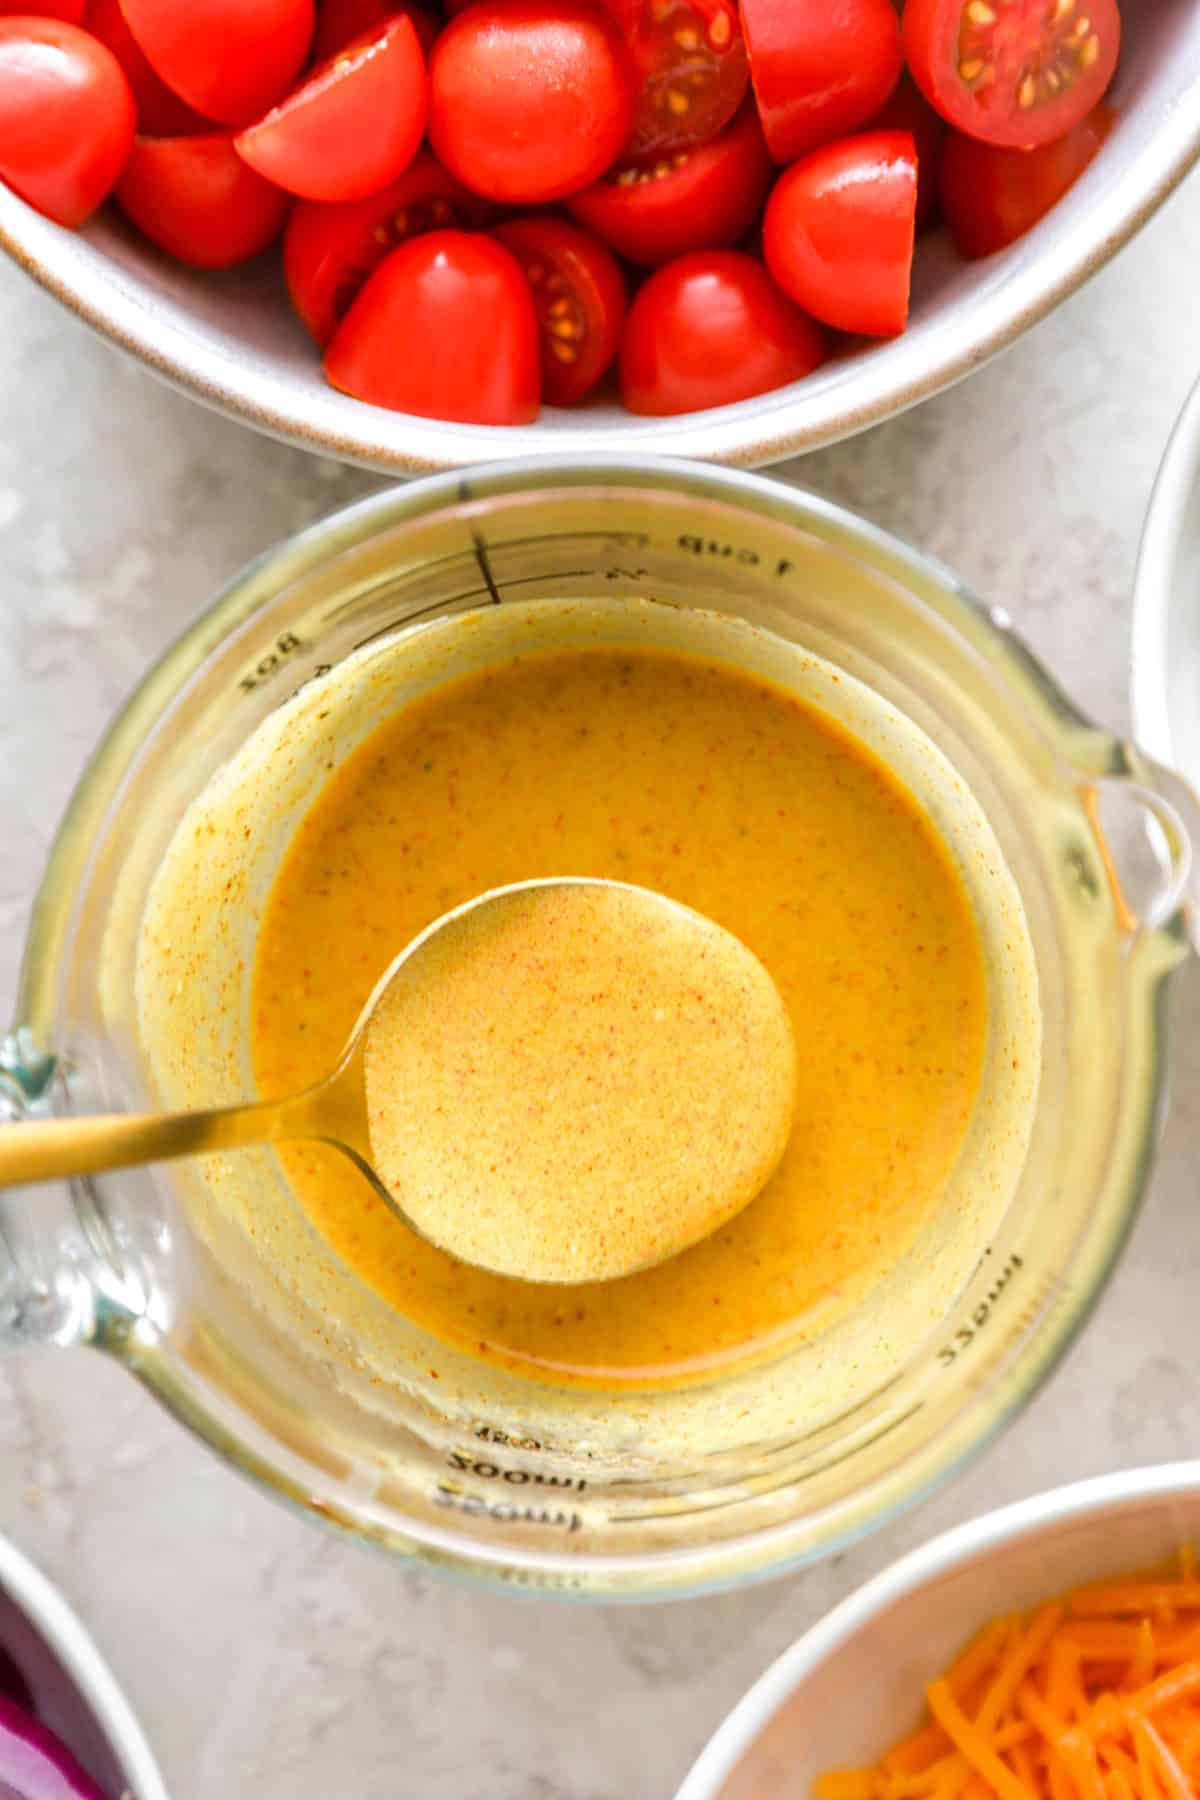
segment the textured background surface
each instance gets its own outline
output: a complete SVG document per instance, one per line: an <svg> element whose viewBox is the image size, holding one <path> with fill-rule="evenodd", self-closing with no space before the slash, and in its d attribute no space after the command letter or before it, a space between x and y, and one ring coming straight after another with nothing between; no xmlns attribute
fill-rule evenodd
<svg viewBox="0 0 1200 1800"><path fill-rule="evenodd" d="M758 1671L823 1609L904 1548L993 1504L1078 1475L1200 1452L1195 1299L1200 1268L1200 975L1186 971L1173 995L1175 1102L1149 1204L1118 1277L1083 1342L1025 1419L962 1480L843 1559L759 1590L667 1608L587 1611L470 1591L380 1562L275 1509L203 1453L120 1372L85 1354L16 1359L0 1367L0 1526L45 1565L90 1623L146 1725L177 1800L667 1800L703 1739ZM94 738L147 663L244 559L324 511L370 489L373 478L305 458L204 413L101 346L6 266L0 285L0 1007L10 1006L28 904L56 820ZM1126 724L1130 587L1141 520L1168 429L1200 364L1194 272L1200 265L1200 179L1194 179L1121 259L1015 349L968 384L896 422L793 468L798 478L947 559L990 600L1003 603L1078 699L1109 725Z"/></svg>

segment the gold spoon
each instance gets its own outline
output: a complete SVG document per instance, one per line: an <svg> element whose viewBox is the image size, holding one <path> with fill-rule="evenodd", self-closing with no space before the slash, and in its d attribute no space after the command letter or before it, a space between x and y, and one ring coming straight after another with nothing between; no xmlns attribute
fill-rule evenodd
<svg viewBox="0 0 1200 1800"><path fill-rule="evenodd" d="M14 1124L0 1130L0 1187L299 1139L322 1140L347 1154L406 1225L466 1262L520 1278L545 1281L605 1280L654 1264L697 1242L747 1204L772 1175L787 1142L794 1107L795 1051L786 1011L768 972L738 939L701 915L644 887L563 877L492 890L437 920L398 954L366 1002L336 1068L314 1088L280 1099L187 1113L100 1116Z"/></svg>

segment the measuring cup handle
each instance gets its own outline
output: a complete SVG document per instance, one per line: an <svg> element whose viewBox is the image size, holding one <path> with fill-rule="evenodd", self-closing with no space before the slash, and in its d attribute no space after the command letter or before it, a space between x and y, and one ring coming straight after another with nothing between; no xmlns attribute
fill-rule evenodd
<svg viewBox="0 0 1200 1800"><path fill-rule="evenodd" d="M1200 797L1183 777L1130 744L1125 746L1128 764L1127 786L1142 807L1163 880L1146 911L1145 924L1163 927L1176 917L1181 918L1193 948L1200 953Z"/></svg>

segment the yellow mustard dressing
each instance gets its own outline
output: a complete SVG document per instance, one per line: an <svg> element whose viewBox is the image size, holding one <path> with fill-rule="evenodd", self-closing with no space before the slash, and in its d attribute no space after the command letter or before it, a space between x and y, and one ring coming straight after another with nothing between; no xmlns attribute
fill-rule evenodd
<svg viewBox="0 0 1200 1800"><path fill-rule="evenodd" d="M732 931L762 962L786 1003L797 1048L795 1125L778 1170L756 1200L708 1239L656 1268L615 1281L551 1286L488 1274L459 1263L409 1232L337 1152L302 1144L281 1152L292 1187L320 1233L366 1284L431 1335L488 1361L556 1382L674 1386L836 1322L909 1250L945 1190L967 1128L981 1077L987 1026L986 979L977 926L959 874L925 813L872 753L816 708L727 666L664 650L596 648L543 652L443 684L384 723L331 775L296 832L268 898L258 936L251 1040L258 1087L271 1096L319 1079L333 1064L374 984L400 948L437 917L486 889L539 876L592 875L636 883L676 898Z"/></svg>

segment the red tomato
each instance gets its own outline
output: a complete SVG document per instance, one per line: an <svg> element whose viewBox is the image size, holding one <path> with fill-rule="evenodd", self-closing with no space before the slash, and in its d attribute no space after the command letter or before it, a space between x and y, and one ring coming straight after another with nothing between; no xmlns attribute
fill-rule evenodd
<svg viewBox="0 0 1200 1800"><path fill-rule="evenodd" d="M293 305L319 345L326 344L368 276L402 241L440 227L480 227L488 222L494 208L456 182L429 151L421 149L398 181L367 199L339 204L300 201L293 209L284 234L283 255L284 271Z"/></svg>
<svg viewBox="0 0 1200 1800"><path fill-rule="evenodd" d="M745 96L749 78L748 60L735 0L608 0L609 9L620 25L640 83L635 124L624 154L636 160L709 141L733 118Z"/></svg>
<svg viewBox="0 0 1200 1800"><path fill-rule="evenodd" d="M85 6L85 0L41 0L33 10L33 16L54 19L77 24L81 22ZM19 16L31 16L30 0L0 0L0 17Z"/></svg>
<svg viewBox="0 0 1200 1800"><path fill-rule="evenodd" d="M947 127L941 117L926 101L906 71L889 99L864 129L871 130L899 130L911 132L916 146L918 176L916 218L916 228L918 235L932 227L937 221L939 210L938 165Z"/></svg>
<svg viewBox="0 0 1200 1800"><path fill-rule="evenodd" d="M917 177L914 142L908 132L873 132L830 144L797 162L780 177L768 202L764 222L764 256L771 274L785 293L816 317L845 331L886 337L901 332L906 321L913 249Z"/></svg>
<svg viewBox="0 0 1200 1800"><path fill-rule="evenodd" d="M1111 109L1103 102L1065 136L1036 149L1024 150L988 145L958 132L948 133L941 169L942 205L956 248L966 257L984 257L1018 239L1054 206L1089 164L1109 134L1115 117Z"/></svg>
<svg viewBox="0 0 1200 1800"><path fill-rule="evenodd" d="M325 373L334 387L376 405L436 419L498 425L527 423L537 415L539 400L539 354L537 321L528 284L513 254L486 236L439 230L413 239L394 250L367 281L338 329L325 356Z"/></svg>
<svg viewBox="0 0 1200 1800"><path fill-rule="evenodd" d="M115 196L123 211L149 239L181 261L202 269L223 269L243 261L267 248L280 235L290 204L289 197L255 173L237 155L229 132L216 132L207 135L169 139L138 137Z"/></svg>
<svg viewBox="0 0 1200 1800"><path fill-rule="evenodd" d="M126 20L138 44L164 82L206 118L240 127L259 117L286 94L308 55L314 27L314 0L120 0Z"/></svg>
<svg viewBox="0 0 1200 1800"><path fill-rule="evenodd" d="M632 303L621 344L620 369L622 399L631 412L663 416L729 404L802 378L819 365L826 351L820 328L781 294L757 259L731 250L686 255L658 270L645 283Z"/></svg>
<svg viewBox="0 0 1200 1800"><path fill-rule="evenodd" d="M1120 18L1116 0L980 0L907 0L903 18L904 47L911 73L933 106L957 129L999 146L1034 147L1058 138L1082 119L1105 93L1115 70L1120 46Z"/></svg>
<svg viewBox="0 0 1200 1800"><path fill-rule="evenodd" d="M445 165L468 186L504 203L542 202L577 191L597 179L612 163L628 139L634 118L634 79L629 59L611 19L574 0L481 0L454 19L442 33L431 60L429 138Z"/></svg>
<svg viewBox="0 0 1200 1800"><path fill-rule="evenodd" d="M624 280L614 257L606 247L575 226L555 218L524 218L499 225L493 233L519 260L533 295L541 334L542 398L555 406L572 406L593 388L608 369L616 355L626 308Z"/></svg>
<svg viewBox="0 0 1200 1800"><path fill-rule="evenodd" d="M414 156L423 134L427 107L427 81L423 56L410 18L400 17L387 24L380 34L361 39L326 62L276 108L234 140L238 152L260 175L302 198L332 202L359 199L376 192L398 178Z"/></svg>
<svg viewBox="0 0 1200 1800"><path fill-rule="evenodd" d="M441 26L434 14L421 5L402 0L324 0L319 7L312 49L313 62L319 64L367 33L377 34L391 20L403 15L411 19L423 52L428 58Z"/></svg>
<svg viewBox="0 0 1200 1800"><path fill-rule="evenodd" d="M40 212L66 226L78 226L100 203L114 186L129 154L136 124L133 95L118 62L104 46L73 24L51 19L15 17L0 19L0 178Z"/></svg>
<svg viewBox="0 0 1200 1800"><path fill-rule="evenodd" d="M653 268L693 250L731 246L739 242L756 222L775 174L753 106L747 106L737 120L712 142L642 168L623 166L566 202L572 215L630 262Z"/></svg>
<svg viewBox="0 0 1200 1800"><path fill-rule="evenodd" d="M891 0L842 0L835 6L824 0L742 0L742 18L759 112L771 155L779 162L788 162L806 151L863 126L887 99L901 72L902 54L899 22Z"/></svg>
<svg viewBox="0 0 1200 1800"><path fill-rule="evenodd" d="M205 120L169 89L153 70L128 28L119 0L88 0L85 23L86 30L109 48L123 69L134 96L139 132L153 136L176 136L193 134L211 129L211 122Z"/></svg>

